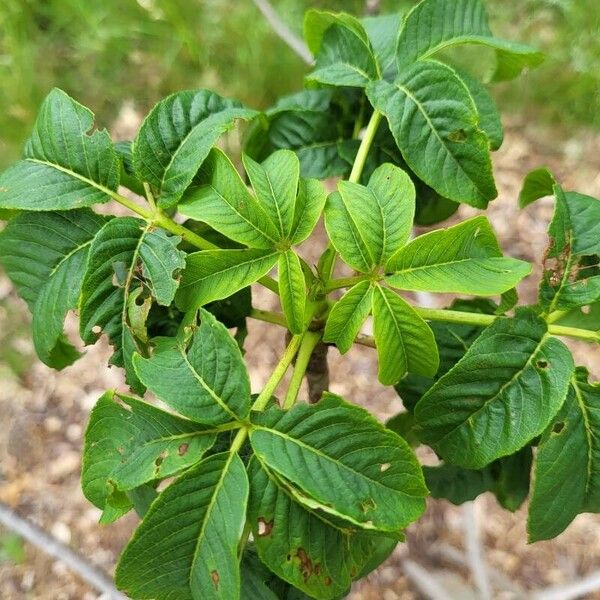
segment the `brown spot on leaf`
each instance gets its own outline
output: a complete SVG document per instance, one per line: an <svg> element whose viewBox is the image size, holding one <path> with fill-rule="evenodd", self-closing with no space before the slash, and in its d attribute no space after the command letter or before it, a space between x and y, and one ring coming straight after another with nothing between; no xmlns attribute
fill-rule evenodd
<svg viewBox="0 0 600 600"><path fill-rule="evenodd" d="M324 580L324 584L327 586L330 586L332 583L332 579L330 577L326 577Z"/></svg>
<svg viewBox="0 0 600 600"><path fill-rule="evenodd" d="M555 434L560 434L564 428L565 424L564 422L558 422L554 424L552 431Z"/></svg>
<svg viewBox="0 0 600 600"><path fill-rule="evenodd" d="M187 443L183 443L179 446L178 451L179 456L183 456L187 453L189 446L189 444Z"/></svg>
<svg viewBox="0 0 600 600"><path fill-rule="evenodd" d="M218 571L214 570L212 571L211 572L211 579L213 584L216 590L217 589L218 591L220 581L220 577Z"/></svg>
<svg viewBox="0 0 600 600"><path fill-rule="evenodd" d="M300 562L300 570L305 582L306 583L313 573L314 569L312 561L306 552L303 548L298 548L296 555Z"/></svg>
<svg viewBox="0 0 600 600"><path fill-rule="evenodd" d="M258 536L262 537L270 535L273 527L273 520L267 521L262 517L258 519Z"/></svg>
<svg viewBox="0 0 600 600"><path fill-rule="evenodd" d="M543 360L539 360L536 364L539 369L544 369L548 368L549 365L547 361Z"/></svg>
<svg viewBox="0 0 600 600"><path fill-rule="evenodd" d="M155 476L160 476L161 468L161 466L164 460L168 455L168 451L164 451L154 460L155 468L154 470Z"/></svg>
<svg viewBox="0 0 600 600"><path fill-rule="evenodd" d="M384 463L380 465L380 471L383 472L387 471L390 468L391 464L389 463Z"/></svg>

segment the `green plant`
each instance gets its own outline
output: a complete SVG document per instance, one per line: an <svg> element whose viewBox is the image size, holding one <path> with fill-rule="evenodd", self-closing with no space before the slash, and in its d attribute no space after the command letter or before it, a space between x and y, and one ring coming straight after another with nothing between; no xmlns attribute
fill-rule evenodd
<svg viewBox="0 0 600 600"><path fill-rule="evenodd" d="M402 19L396 15L361 21L349 15L310 11L304 33L317 61L304 91L284 98L263 114L206 90L181 92L164 99L149 113L133 143L113 145L107 131L93 131L93 114L58 89L46 97L22 159L0 176L0 206L8 222L0 237L1 262L33 313L33 338L39 358L54 369L69 366L80 354L63 333L65 313L78 309L81 339L89 345L105 332L115 350L111 362L125 369L128 386L141 397L148 389L177 415L120 391L108 391L93 408L85 439L82 483L85 496L103 511L101 522L110 523L134 508L144 519L121 556L116 583L133 598L338 598L389 555L407 526L422 514L428 492L460 504L489 489L508 510L515 510L529 493L533 448L538 447L528 527L531 541L558 535L579 512L600 510L600 390L575 363L561 336L598 344L600 200L563 190L546 169L529 175L520 198L522 206L553 193L556 205L538 304L519 307L515 287L530 271L530 264L503 255L489 222L483 215L409 240L413 224L435 224L454 213L461 201L483 210L496 195L489 153L502 143L502 125L486 87L474 77L432 57L438 51L461 44L482 44L497 51L492 80L510 79L542 60L536 50L492 37L481 0L424 0ZM316 350L333 343L345 353L355 342L377 347L380 383L395 385L408 409L384 426L362 408L328 392L313 404L297 403L300 386ZM242 352L248 316L284 326L290 342L261 393L252 397ZM247 184L216 142L238 119L249 121L243 163ZM330 242L314 269L294 249L311 234L323 211ZM465 294L445 310L417 307L395 291ZM280 296L281 314L253 309L248 286L258 282ZM439 467L421 468L410 445L428 444L442 460ZM89 207L114 199L137 217L98 215ZM273 394L294 362L288 390L279 401ZM327 196L319 179L341 176L337 190ZM374 317L374 339L360 333L369 313ZM118 192L120 184L143 196L146 202ZM320 378L310 393L317 397L324 383ZM334 275L340 258L347 272ZM338 301L331 292L348 289Z"/></svg>

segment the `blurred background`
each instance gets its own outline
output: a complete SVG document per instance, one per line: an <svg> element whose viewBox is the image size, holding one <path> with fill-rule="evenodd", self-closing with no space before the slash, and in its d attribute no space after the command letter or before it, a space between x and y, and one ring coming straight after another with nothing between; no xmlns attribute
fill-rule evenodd
<svg viewBox="0 0 600 600"><path fill-rule="evenodd" d="M39 104L52 86L60 87L95 112L98 126L108 128L116 139L132 139L143 116L158 99L178 89L208 87L258 108L267 108L277 97L301 88L306 65L278 38L251 0L0 0L0 169L16 159L31 129ZM515 205L521 179L531 168L548 164L568 188L600 197L600 0L487 0L493 30L500 36L529 43L547 52L544 65L516 81L494 87L507 129L505 144L494 160L500 196L489 212L505 249L512 255L538 262L543 254L552 204L544 201L520 212ZM97 525L98 512L84 501L78 482L82 434L89 410L103 389L121 384L121 373L104 368L109 351L100 344L66 372L53 373L35 359L30 339L28 313L0 273L0 498L82 553L94 564L110 573L120 549L136 522L133 515L106 529ZM582 515L558 541L525 546L525 508L512 515L498 509L486 495L469 508L479 524L484 554L494 575L494 598L527 598L527 590L576 581L600 566L600 517ZM449 598L478 598L471 571L465 567L465 521L470 515L444 502L432 502L426 518L409 534L409 544L401 547L389 562L353 591L352 599L408 599L424 597L405 572L406 560L415 560L443 582ZM0 526L0 599L95 600L101 595L59 563ZM358 349L340 361L338 354L332 355L333 390L365 404L385 419L402 407L393 391L377 386L375 355L367 349ZM291 29L300 35L305 9L315 7L365 14L366 0L272 0L272 4ZM249 347L255 388L265 380L281 346L280 333L252 324ZM585 346L573 346L580 361L600 373L600 358ZM409 9L415 2L408 0L381 0L381 13ZM524 301L535 302L537 280L533 276L520 291ZM463 54L463 60L479 61L482 50ZM600 598L592 593L580 597Z"/></svg>

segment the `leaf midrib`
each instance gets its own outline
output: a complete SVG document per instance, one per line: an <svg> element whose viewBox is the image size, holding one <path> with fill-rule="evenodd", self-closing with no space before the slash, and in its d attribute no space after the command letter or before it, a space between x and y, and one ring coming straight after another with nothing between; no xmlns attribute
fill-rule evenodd
<svg viewBox="0 0 600 600"><path fill-rule="evenodd" d="M209 503L206 509L200 529L193 554L193 557L188 576L188 584L191 590L192 576L192 571L199 556L199 547L204 537L206 528L210 519L210 516L215 506L225 478L228 473L233 457L237 455L236 453L230 451L227 458L213 492Z"/></svg>
<svg viewBox="0 0 600 600"><path fill-rule="evenodd" d="M442 443L457 430L462 427L471 419L486 409L490 403L494 402L503 394L504 390L513 384L517 378L521 377L523 373L531 364L543 345L550 336L547 332L546 334L544 334L526 362L508 381L504 383L498 391L483 404L480 408L471 414L470 414L468 418L458 424L436 441L436 444ZM472 344L471 349L476 345ZM452 369L448 374L452 373Z"/></svg>
<svg viewBox="0 0 600 600"><path fill-rule="evenodd" d="M507 260L507 257L488 257L478 258L468 257L456 260L444 262L426 264L414 267L406 267L399 270L395 270L390 276L391 278L395 275L401 275L407 273L412 273L416 271L429 269L433 269L456 265L461 263L470 262L475 262L492 260L496 261L501 260ZM503 271L498 271L499 273Z"/></svg>
<svg viewBox="0 0 600 600"><path fill-rule="evenodd" d="M227 413L234 419L238 421L238 417L233 410L231 410L227 404L206 382L195 369L189 360L184 348L179 345L178 350L183 359L185 364L193 376L200 384L202 388L206 390L212 399Z"/></svg>
<svg viewBox="0 0 600 600"><path fill-rule="evenodd" d="M486 195L482 192L477 184L464 170L454 155L444 139L439 134L437 130L434 126L428 114L425 110L423 105L404 84L397 83L393 84L401 91L414 103L425 119L430 129L451 158L456 167L465 175L474 187L477 192L486 199Z"/></svg>
<svg viewBox="0 0 600 600"><path fill-rule="evenodd" d="M266 250L267 253L264 256L242 261L231 266L229 266L219 271L214 272L184 284L180 284L180 289L182 289L196 285L200 282L204 281L209 278L212 277L225 274L242 266L247 265L252 265L255 263L271 258L277 257L278 252L273 252ZM210 250L206 252L214 252Z"/></svg>
<svg viewBox="0 0 600 600"><path fill-rule="evenodd" d="M581 411L583 420L585 433L588 444L588 451L586 452L587 462L587 478L585 484L585 498L587 499L592 478L593 450L593 439L594 437L587 409L581 389L579 387L576 377L574 376L572 380L572 385L574 389L578 405Z"/></svg>
<svg viewBox="0 0 600 600"><path fill-rule="evenodd" d="M111 197L116 193L103 185L88 178L68 168L58 164L49 161L28 157L22 160L47 166L55 169L79 180L101 191Z"/></svg>
<svg viewBox="0 0 600 600"><path fill-rule="evenodd" d="M282 432L276 429L265 426L253 424L251 430L250 437L253 431L263 431L278 436L287 441L293 444L294 443L308 451L313 453L323 459L340 466L359 477L370 482L387 491L391 491L395 494L400 494L409 497L413 497L405 492L386 486L382 483L356 470L342 462L334 459L317 448L309 445L298 438L294 438L286 432Z"/></svg>
<svg viewBox="0 0 600 600"><path fill-rule="evenodd" d="M391 317L394 323L395 328L398 334L398 338L401 344L404 362L404 366L403 370L408 369L408 353L407 353L401 326L400 325L396 317L396 315L388 300L382 287L378 284L375 286L380 294Z"/></svg>

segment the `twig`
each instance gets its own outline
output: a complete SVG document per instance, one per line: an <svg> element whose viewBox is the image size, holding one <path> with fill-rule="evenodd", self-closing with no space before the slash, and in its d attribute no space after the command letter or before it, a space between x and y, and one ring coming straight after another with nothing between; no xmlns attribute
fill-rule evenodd
<svg viewBox="0 0 600 600"><path fill-rule="evenodd" d="M468 502L462 505L463 522L466 551L467 557L472 574L482 600L491 600L492 593L484 557L479 531L479 527L476 519L474 502Z"/></svg>
<svg viewBox="0 0 600 600"><path fill-rule="evenodd" d="M600 571L596 571L590 575L578 581L566 585L550 587L533 592L531 596L532 600L571 600L577 598L583 597L600 589Z"/></svg>
<svg viewBox="0 0 600 600"><path fill-rule="evenodd" d="M515 595L515 600L523 600L528 597L527 593L518 585L502 573L488 566L487 570L491 580L497 589L509 591ZM469 567L469 561L462 551L448 544L442 543L436 543L434 548L432 548L432 552L435 556L453 563L458 566Z"/></svg>
<svg viewBox="0 0 600 600"><path fill-rule="evenodd" d="M261 12L276 34L281 39L308 65L313 65L314 61L313 57L309 49L301 38L296 35L279 16L267 0L253 0L254 3Z"/></svg>
<svg viewBox="0 0 600 600"><path fill-rule="evenodd" d="M452 596L447 593L442 585L432 573L413 561L407 559L402 562L402 567L403 571L407 577L418 589L421 593L431 600L453 600Z"/></svg>
<svg viewBox="0 0 600 600"><path fill-rule="evenodd" d="M82 557L71 549L54 538L39 527L28 520L17 515L6 503L0 502L0 521L4 526L17 533L30 543L45 553L61 561L66 565L87 583L101 593L106 596L107 600L127 600L127 597L118 591L109 577L104 572L90 564Z"/></svg>

